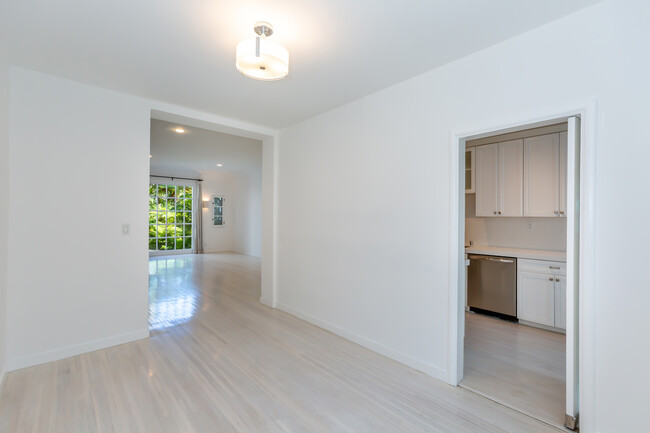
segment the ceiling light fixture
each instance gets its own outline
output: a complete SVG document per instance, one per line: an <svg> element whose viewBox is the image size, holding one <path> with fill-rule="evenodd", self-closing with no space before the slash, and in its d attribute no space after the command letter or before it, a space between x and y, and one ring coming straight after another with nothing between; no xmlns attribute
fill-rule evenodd
<svg viewBox="0 0 650 433"><path fill-rule="evenodd" d="M217 167L221 167L224 165L220 163L219 163L215 165L217 165Z"/></svg>
<svg viewBox="0 0 650 433"><path fill-rule="evenodd" d="M174 128L174 132L181 134L185 133L186 131L185 129L178 127L176 128Z"/></svg>
<svg viewBox="0 0 650 433"><path fill-rule="evenodd" d="M152 158L152 156L153 155L149 154L149 158Z"/></svg>
<svg viewBox="0 0 650 433"><path fill-rule="evenodd" d="M236 66L239 71L246 76L257 80L268 81L279 80L285 77L288 73L289 54L287 50L282 46L267 39L273 34L273 27L268 22L257 22L254 27L254 31L258 36L242 40L237 46L236 53Z"/></svg>

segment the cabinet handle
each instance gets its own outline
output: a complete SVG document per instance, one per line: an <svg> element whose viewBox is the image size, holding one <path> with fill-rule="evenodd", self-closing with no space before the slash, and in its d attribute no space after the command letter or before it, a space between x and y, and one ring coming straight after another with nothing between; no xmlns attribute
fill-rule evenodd
<svg viewBox="0 0 650 433"><path fill-rule="evenodd" d="M496 213L498 212L494 211L494 215L498 214Z"/></svg>
<svg viewBox="0 0 650 433"><path fill-rule="evenodd" d="M501 211L499 211L498 214L501 215Z"/></svg>
<svg viewBox="0 0 650 433"><path fill-rule="evenodd" d="M555 281L558 282L560 281L559 278L556 278Z"/></svg>
<svg viewBox="0 0 650 433"><path fill-rule="evenodd" d="M549 277L549 281L553 281L553 277Z"/></svg>
<svg viewBox="0 0 650 433"><path fill-rule="evenodd" d="M556 214L560 213L558 211L554 211L554 214L558 215Z"/></svg>
<svg viewBox="0 0 650 433"><path fill-rule="evenodd" d="M549 266L550 269L555 269L559 270L561 268L558 266Z"/></svg>

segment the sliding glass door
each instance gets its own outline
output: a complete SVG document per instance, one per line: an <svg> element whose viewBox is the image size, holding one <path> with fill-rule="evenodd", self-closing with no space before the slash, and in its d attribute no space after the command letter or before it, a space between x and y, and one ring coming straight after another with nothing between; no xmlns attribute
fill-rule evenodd
<svg viewBox="0 0 650 433"><path fill-rule="evenodd" d="M149 188L149 250L151 254L189 253L193 252L194 224L194 187L185 185L172 185L165 183L155 183L151 182Z"/></svg>

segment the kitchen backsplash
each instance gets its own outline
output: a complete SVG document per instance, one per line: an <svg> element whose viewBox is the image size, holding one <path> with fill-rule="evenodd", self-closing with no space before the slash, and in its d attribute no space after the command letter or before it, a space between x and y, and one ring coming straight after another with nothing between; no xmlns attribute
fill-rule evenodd
<svg viewBox="0 0 650 433"><path fill-rule="evenodd" d="M475 216L475 194L466 194L465 242L473 241L473 245L479 245L550 250L555 251L566 251L566 218L557 217L535 218L525 218L507 217L485 218ZM528 227L530 222L532 227Z"/></svg>

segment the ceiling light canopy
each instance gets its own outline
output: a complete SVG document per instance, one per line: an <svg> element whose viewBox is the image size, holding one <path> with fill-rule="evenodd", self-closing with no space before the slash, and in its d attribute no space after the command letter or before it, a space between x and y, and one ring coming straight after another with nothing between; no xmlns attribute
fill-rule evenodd
<svg viewBox="0 0 650 433"><path fill-rule="evenodd" d="M282 46L267 39L273 34L273 28L268 22L257 22L254 27L254 31L258 36L242 40L237 46L236 53L236 66L239 71L246 76L254 79L266 81L280 80L288 74L289 55L287 50Z"/></svg>

